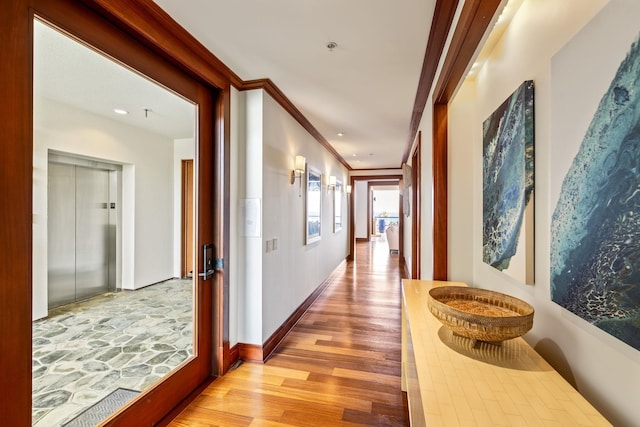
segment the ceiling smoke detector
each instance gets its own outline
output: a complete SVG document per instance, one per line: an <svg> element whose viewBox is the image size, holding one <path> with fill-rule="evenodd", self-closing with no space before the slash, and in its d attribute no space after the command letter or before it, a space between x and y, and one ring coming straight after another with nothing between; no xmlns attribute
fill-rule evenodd
<svg viewBox="0 0 640 427"><path fill-rule="evenodd" d="M330 52L334 52L332 51L338 46L336 42L328 42L326 46Z"/></svg>

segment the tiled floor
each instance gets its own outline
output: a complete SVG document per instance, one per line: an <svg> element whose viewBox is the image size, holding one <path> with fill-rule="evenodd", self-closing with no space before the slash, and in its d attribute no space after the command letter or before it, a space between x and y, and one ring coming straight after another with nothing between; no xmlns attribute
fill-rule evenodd
<svg viewBox="0 0 640 427"><path fill-rule="evenodd" d="M192 316L193 308L192 295L193 285L191 280L174 279L138 290L107 294L52 310L48 318L33 323L33 406L32 417L34 426L43 427L59 426L69 421L117 388L123 388L140 391L152 384L189 357L192 353Z"/></svg>

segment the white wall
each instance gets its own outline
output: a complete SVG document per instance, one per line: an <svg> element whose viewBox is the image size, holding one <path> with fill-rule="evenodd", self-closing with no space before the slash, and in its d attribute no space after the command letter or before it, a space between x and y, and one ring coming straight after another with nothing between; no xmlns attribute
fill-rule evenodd
<svg viewBox="0 0 640 427"><path fill-rule="evenodd" d="M238 252L237 264L238 278L232 282L237 288L237 305L232 308L231 318L237 318L237 331L231 331L231 335L237 335L237 342L262 345L313 292L348 255L348 227L346 222L338 233L333 233L332 193L323 188L322 235L320 241L305 246L304 187L300 198L298 179L292 186L290 176L295 156L299 154L306 157L308 165L319 170L326 176L334 175L345 184L348 178L346 169L276 102L261 89L233 94L232 99L236 104L230 108L245 121L244 125L232 123L232 140L238 142L237 164L231 168L239 173L237 199L230 202L239 206L246 198L259 199L261 206L261 237L242 236L242 224L238 224L237 242ZM348 210L347 198L343 193L343 218L347 218ZM267 242L272 242L277 238L277 249L267 252ZM238 221L243 220L241 213Z"/></svg>
<svg viewBox="0 0 640 427"><path fill-rule="evenodd" d="M121 286L126 289L134 289L173 277L173 141L166 138L42 98L35 98L34 103L34 151L33 226L33 319L47 316L47 189L48 149L85 156L123 165L123 180L126 187L127 180L134 179L131 188L123 189L123 258Z"/></svg>
<svg viewBox="0 0 640 427"><path fill-rule="evenodd" d="M368 181L355 181L355 188L351 191L355 191L354 196L355 212L354 210L355 233L355 238L362 238L366 239L369 238L367 224L368 220L368 208L367 210L369 196L368 191Z"/></svg>
<svg viewBox="0 0 640 427"><path fill-rule="evenodd" d="M244 249L243 239L239 238L240 234L239 202L240 196L240 187L244 188L244 167L240 160L240 154L245 152L244 145L240 142L245 140L245 132L244 125L246 120L245 113L246 105L245 96L240 94L237 89L231 87L230 94L230 189L229 225L230 229L229 254L229 259L225 260L226 268L229 272L229 340L231 348L238 343L239 319L239 294L241 282L240 278L245 264L242 256Z"/></svg>
<svg viewBox="0 0 640 427"><path fill-rule="evenodd" d="M550 197L550 159L552 155L550 138L551 58L561 48L608 2L604 0L525 0L512 22L479 72L476 82L465 83L450 106L449 126L450 240L449 244L450 280L466 281L475 286L496 290L519 297L534 305L536 312L533 329L524 336L526 340L567 378L576 385L578 390L616 426L640 426L637 385L640 381L640 353L550 301L549 267L550 223L552 204ZM481 244L482 238L482 123L524 80L535 80L535 265L535 286L529 286L519 283L482 262ZM591 66L598 66L597 58L593 58Z"/></svg>

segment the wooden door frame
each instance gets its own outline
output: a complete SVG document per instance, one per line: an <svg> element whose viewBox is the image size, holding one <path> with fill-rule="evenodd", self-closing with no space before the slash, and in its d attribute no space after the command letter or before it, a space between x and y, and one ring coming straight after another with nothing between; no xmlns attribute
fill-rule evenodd
<svg viewBox="0 0 640 427"><path fill-rule="evenodd" d="M4 100L0 110L7 120L2 121L4 166L0 171L0 201L13 209L2 209L0 215L3 237L0 241L0 247L3 282L0 288L0 328L12 331L3 343L1 394L13 397L0 401L0 412L6 422L12 425L31 425L31 353L32 295L31 282L32 248L33 68L33 20L37 16L72 34L79 40L87 40L91 45L191 99L205 100L198 110L199 122L210 124L199 129L199 141L210 141L197 147L199 157L212 159L211 174L199 174L198 189L207 196L200 199L207 212L215 206L211 220L202 222L200 243L215 241L221 258L228 251L223 239L228 237L228 204L228 183L219 178L228 175L229 113L229 79L206 60L201 52L184 42L185 30L176 30L177 25L152 2L130 2L126 0L6 0L0 20L4 32L0 37L0 46L2 50L0 92ZM210 285L197 287L201 300L213 301L217 309L204 311L196 329L210 340L216 330L215 342L208 348L201 348L201 356L188 362L209 378L230 366L228 338L228 278L222 268ZM121 425L162 423L162 417L203 383L198 374L184 379L172 372L163 383L151 388L137 406L139 410L127 410L120 416L111 420L108 424Z"/></svg>
<svg viewBox="0 0 640 427"><path fill-rule="evenodd" d="M421 137L422 133L418 131L417 140L412 156L411 181L412 179L411 218L412 235L411 248L411 279L419 279L421 270L421 163Z"/></svg>
<svg viewBox="0 0 640 427"><path fill-rule="evenodd" d="M480 44L490 24L500 5L501 0L466 0L463 6L434 91L433 100L433 140L432 144L433 188L433 276L434 280L448 280L448 104L453 98L457 89L464 78L469 65L477 51Z"/></svg>
<svg viewBox="0 0 640 427"><path fill-rule="evenodd" d="M187 277L189 272L189 261L193 270L193 257L194 255L193 234L193 194L194 186L193 177L194 159L182 159L181 162L181 250L181 277ZM189 250L191 250L191 256L189 256ZM192 269L191 273L194 274Z"/></svg>
<svg viewBox="0 0 640 427"><path fill-rule="evenodd" d="M391 175L373 175L351 176L350 179L350 183L352 190L349 200L350 200L349 219L349 255L347 256L347 260L351 261L355 260L355 244L356 240L355 235L355 220L354 209L356 186L356 181L385 181L389 182L392 181L398 185L402 179L402 175L389 174ZM367 194L368 206L367 205L368 215L367 223L370 227L370 220L369 216L370 206L370 194ZM367 185L367 192L370 193L369 188ZM403 218L399 220L402 225ZM370 235L370 231L368 227L368 236Z"/></svg>
<svg viewBox="0 0 640 427"><path fill-rule="evenodd" d="M400 181L392 181L386 180L388 181L368 181L367 185L368 199L368 220L367 222L370 227L373 222L373 194L372 187L385 186L397 186L399 191L400 187ZM368 240L369 242L371 234L369 230ZM399 216L399 222L402 220Z"/></svg>

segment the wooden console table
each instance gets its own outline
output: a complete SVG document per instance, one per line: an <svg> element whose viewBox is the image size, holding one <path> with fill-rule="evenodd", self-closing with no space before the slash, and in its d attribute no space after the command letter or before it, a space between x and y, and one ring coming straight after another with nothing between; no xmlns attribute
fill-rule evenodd
<svg viewBox="0 0 640 427"><path fill-rule="evenodd" d="M402 357L402 389L408 393L411 426L552 426L611 426L609 422L532 348L521 338L505 341L499 346L479 342L474 346L472 340L455 335L441 324L430 312L427 305L428 292L432 287L449 285L467 286L463 283L411 280L403 280Z"/></svg>

